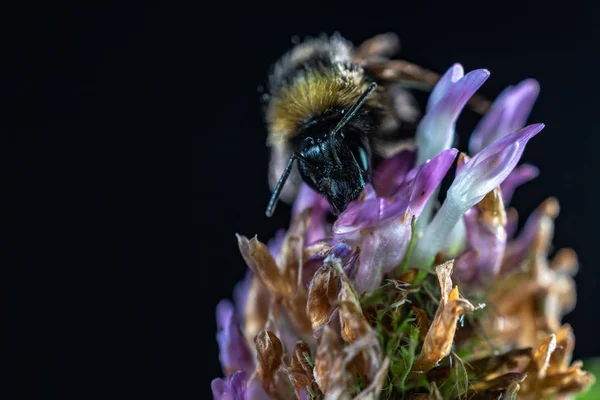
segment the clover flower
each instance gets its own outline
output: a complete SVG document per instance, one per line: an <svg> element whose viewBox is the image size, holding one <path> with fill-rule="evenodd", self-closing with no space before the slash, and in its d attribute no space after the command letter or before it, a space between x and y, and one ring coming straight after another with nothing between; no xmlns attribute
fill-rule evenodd
<svg viewBox="0 0 600 400"><path fill-rule="evenodd" d="M240 254L250 270L234 291L234 303L224 299L217 307L218 341L224 377L214 379L211 386L215 400L287 399L436 399L561 398L584 390L594 382L594 376L583 370L581 362L571 360L575 342L573 328L561 322L564 315L574 308L576 300L573 276L579 266L573 249L561 249L551 258L550 250L559 204L555 198L546 199L528 218L523 229L517 235L518 215L509 204L515 189L540 174L535 166L519 163L528 142L542 131L544 124L525 124L539 92L539 84L531 78L503 91L472 133L468 154L452 147L456 121L466 104L490 75L483 68L464 74L462 66L455 64L445 73L432 92L415 136L416 150L404 150L382 161L374 170L372 182L364 187L362 194L331 223L329 206L326 200L303 183L293 206L290 226L265 244L259 238L237 235ZM435 210L440 184L454 162L457 170L440 208Z"/></svg>

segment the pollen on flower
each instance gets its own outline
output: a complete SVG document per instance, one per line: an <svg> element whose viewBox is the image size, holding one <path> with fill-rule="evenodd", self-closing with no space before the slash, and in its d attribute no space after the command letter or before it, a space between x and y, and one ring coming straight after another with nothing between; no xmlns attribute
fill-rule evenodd
<svg viewBox="0 0 600 400"><path fill-rule="evenodd" d="M548 198L527 218L523 229L516 235L519 215L510 202L514 189L538 175L537 167L519 163L527 143L542 130L543 124L524 125L540 89L537 81L527 80L503 92L477 126L469 144L470 156L452 147L456 119L490 74L482 69L466 74L458 63L445 74L432 93L417 133L415 150L399 150L374 167L372 181L365 184L363 191L338 217L328 218L329 207L323 198L303 183L293 208L289 228L269 242L237 234L239 251L250 272L235 290L234 302L224 301L218 306L218 341L224 377L215 379L211 385L215 399L229 400L274 399L562 399L587 389L596 378L572 357L575 345L575 331L561 319L576 306L575 275L579 266L576 252L568 247L551 254L554 223L560 212L558 199ZM455 162L457 171L443 202L439 205L440 184Z"/></svg>

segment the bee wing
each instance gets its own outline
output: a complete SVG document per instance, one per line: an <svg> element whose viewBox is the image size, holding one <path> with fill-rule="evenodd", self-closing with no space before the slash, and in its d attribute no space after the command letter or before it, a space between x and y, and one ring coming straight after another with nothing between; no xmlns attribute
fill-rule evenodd
<svg viewBox="0 0 600 400"><path fill-rule="evenodd" d="M415 64L402 60L365 60L362 66L366 73L374 79L380 82L395 83L407 89L415 89L427 91L431 91L440 78L439 74L423 68ZM484 114L491 107L491 102L476 93L468 102L474 111L480 114Z"/></svg>
<svg viewBox="0 0 600 400"><path fill-rule="evenodd" d="M284 142L285 143L277 143L272 145L270 154L268 180L271 191L273 191L282 175L285 168L291 156L292 152L288 144ZM302 181L296 165L294 165L290 174L284 186L279 199L288 204L292 203L296 196Z"/></svg>
<svg viewBox="0 0 600 400"><path fill-rule="evenodd" d="M400 41L397 35L393 33L387 33L383 34L377 35L372 38L365 41L361 44L359 46L354 53L353 57L359 64L367 60L371 60L390 57L398 53L400 49Z"/></svg>

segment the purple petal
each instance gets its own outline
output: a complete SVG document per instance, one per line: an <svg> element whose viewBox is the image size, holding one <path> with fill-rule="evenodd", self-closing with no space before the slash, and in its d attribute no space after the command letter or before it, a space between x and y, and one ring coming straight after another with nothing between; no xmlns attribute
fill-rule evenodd
<svg viewBox="0 0 600 400"><path fill-rule="evenodd" d="M246 372L242 370L237 372L232 375L229 382L232 394L234 399L245 400L246 398Z"/></svg>
<svg viewBox="0 0 600 400"><path fill-rule="evenodd" d="M470 283L476 280L477 272L477 266L479 258L479 254L476 250L472 249L468 249L455 260L453 274L455 279L457 279L461 284L466 283Z"/></svg>
<svg viewBox="0 0 600 400"><path fill-rule="evenodd" d="M411 219L401 220L391 219L381 226L366 233L361 243L361 251L358 258L358 267L354 279L355 288L359 294L372 291L378 288L381 284L384 274L392 271L399 266L407 250L412 232Z"/></svg>
<svg viewBox="0 0 600 400"><path fill-rule="evenodd" d="M229 400L231 397L229 393L229 389L228 385L227 378L225 380L221 378L214 378L211 383L211 387L213 395L213 400Z"/></svg>
<svg viewBox="0 0 600 400"><path fill-rule="evenodd" d="M411 214L415 216L419 216L425 204L435 190L439 185L449 169L457 155L458 151L454 148L443 151L435 157L429 160L419 168L412 183L410 198L408 202Z"/></svg>
<svg viewBox="0 0 600 400"><path fill-rule="evenodd" d="M425 115L418 126L415 138L418 150L417 164L422 164L428 159L436 155L443 150L450 148L454 135L454 131L455 123L462 110L468 101L489 77L489 71L482 69L478 69L470 72L448 88L443 95Z"/></svg>
<svg viewBox="0 0 600 400"><path fill-rule="evenodd" d="M349 204L344 212L339 215L333 226L333 235L335 240L340 241L346 241L353 243L360 240L362 230L375 225L381 220L384 212L381 208L385 206L380 198L376 197L375 192L371 185L367 184L364 189L365 197L354 201Z"/></svg>
<svg viewBox="0 0 600 400"><path fill-rule="evenodd" d="M377 288L383 277L382 269L376 257L377 253L377 250L381 237L373 232L369 232L365 237L362 243L361 251L359 255L359 263L354 280L354 284L355 288L359 294L372 291Z"/></svg>
<svg viewBox="0 0 600 400"><path fill-rule="evenodd" d="M427 110L429 110L436 105L439 101L453 84L460 80L464 75L464 70L461 64L456 63L448 69L436 84L429 97L427 105Z"/></svg>
<svg viewBox="0 0 600 400"><path fill-rule="evenodd" d="M223 379L218 377L211 382L211 387L214 400L248 400L247 391L246 372L242 370L234 373L228 378Z"/></svg>
<svg viewBox="0 0 600 400"><path fill-rule="evenodd" d="M352 253L352 254L346 263L343 267L344 272L349 278L353 278L356 269L357 263L359 256L359 252L356 251Z"/></svg>
<svg viewBox="0 0 600 400"><path fill-rule="evenodd" d="M548 219L553 220L558 215L559 209L558 201L552 198L547 200L539 206L534 211L528 218L523 229L517 238L508 244L503 262L503 268L515 268L526 258L528 254L534 247L537 234L539 230L550 227L553 229L553 223L548 223Z"/></svg>
<svg viewBox="0 0 600 400"><path fill-rule="evenodd" d="M330 251L330 255L340 259L342 259L346 258L351 255L352 251L351 247L343 243L337 243Z"/></svg>
<svg viewBox="0 0 600 400"><path fill-rule="evenodd" d="M469 150L472 155L477 153L495 141L510 133L522 128L525 124L535 101L539 93L539 86L538 82L532 79L528 79L521 82L516 86L506 88L498 97L488 112L475 129L470 139L469 146Z"/></svg>
<svg viewBox="0 0 600 400"><path fill-rule="evenodd" d="M276 232L273 238L268 241L267 244L269 251L276 260L278 257L286 235L286 229L280 229L276 231Z"/></svg>
<svg viewBox="0 0 600 400"><path fill-rule="evenodd" d="M245 369L253 368L253 364L252 357L245 340L240 329L239 322L231 302L227 300L223 300L218 303L216 312L218 333L217 334L217 341L220 349L219 356L220 361L225 374L228 375L235 371Z"/></svg>
<svg viewBox="0 0 600 400"><path fill-rule="evenodd" d="M235 309L240 311L245 310L246 304L247 295L251 282L252 276L252 272L248 269L245 275L243 280L239 282L235 285L233 293L233 297Z"/></svg>
<svg viewBox="0 0 600 400"><path fill-rule="evenodd" d="M397 191L399 187L406 179L407 173L414 167L416 159L416 153L412 150L404 150L391 157L381 162L373 172L373 184L379 197L385 197L390 196Z"/></svg>
<svg viewBox="0 0 600 400"><path fill-rule="evenodd" d="M292 209L292 219L299 214L308 208L312 208L311 219L306 234L305 240L308 245L324 238L328 235L329 228L326 219L327 215L330 210L330 206L327 200L322 196L309 187L306 183L302 183Z"/></svg>
<svg viewBox="0 0 600 400"><path fill-rule="evenodd" d="M512 197L516 188L530 181L535 178L539 175L539 169L532 165L528 164L524 164L515 168L502 183L501 188L503 199L505 205L509 204Z"/></svg>
<svg viewBox="0 0 600 400"><path fill-rule="evenodd" d="M449 189L448 194L455 198L460 202L465 210L476 204L488 193L503 182L516 165L520 158L528 141L543 129L544 124L533 124L513 134L507 135L481 151L462 167Z"/></svg>
<svg viewBox="0 0 600 400"><path fill-rule="evenodd" d="M489 227L481 217L481 213L476 206L465 212L464 218L467 235L468 250L456 260L454 267L454 274L460 281L472 283L476 280L483 284L489 283L491 279L497 275L500 269L506 246L506 232L503 226Z"/></svg>

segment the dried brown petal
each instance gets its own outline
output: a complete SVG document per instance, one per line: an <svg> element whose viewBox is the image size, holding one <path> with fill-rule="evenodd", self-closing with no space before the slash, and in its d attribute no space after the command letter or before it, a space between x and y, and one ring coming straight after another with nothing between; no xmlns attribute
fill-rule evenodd
<svg viewBox="0 0 600 400"><path fill-rule="evenodd" d="M355 304L346 300L345 302L340 303L339 310L342 337L347 343L352 343L366 335L371 329L360 308Z"/></svg>
<svg viewBox="0 0 600 400"><path fill-rule="evenodd" d="M350 366L362 377L368 382L372 381L377 373L380 369L382 364L382 356L379 341L374 331L372 331L350 344L344 348L344 365Z"/></svg>
<svg viewBox="0 0 600 400"><path fill-rule="evenodd" d="M306 230L310 221L311 213L311 208L305 210L294 218L286 234L280 251L278 263L280 268L281 274L286 282L299 285L301 284L301 276L303 261L303 257L304 238Z"/></svg>
<svg viewBox="0 0 600 400"><path fill-rule="evenodd" d="M286 308L289 317L294 326L300 334L305 335L312 334L312 328L311 323L306 313L306 308L307 300L306 293L304 290L296 294L293 299L284 301L283 303Z"/></svg>
<svg viewBox="0 0 600 400"><path fill-rule="evenodd" d="M429 399L432 400L443 400L443 398L435 382L432 382L430 386L430 392Z"/></svg>
<svg viewBox="0 0 600 400"><path fill-rule="evenodd" d="M553 258L550 263L550 267L555 271L568 274L572 276L576 274L578 269L578 258L576 253L573 249L569 248L563 248L558 250Z"/></svg>
<svg viewBox="0 0 600 400"><path fill-rule="evenodd" d="M453 267L454 260L450 260L445 263L440 265L436 267L436 272L438 279L440 287L441 293L441 298L440 303L446 303L449 295L452 290L452 284L451 275Z"/></svg>
<svg viewBox="0 0 600 400"><path fill-rule="evenodd" d="M266 326L269 314L269 307L271 300L271 296L259 277L254 275L251 280L250 286L247 293L245 307L243 312L244 318L243 330L245 338L249 344L250 348L254 347L254 339L260 330L262 330Z"/></svg>
<svg viewBox="0 0 600 400"><path fill-rule="evenodd" d="M494 374L501 370L508 370L515 369L519 364L517 359L526 357L531 359L532 355L532 348L522 348L520 349L514 349L499 355L494 355L480 359L470 361L465 364L468 369L474 372L479 376L483 376L484 377L488 375Z"/></svg>
<svg viewBox="0 0 600 400"><path fill-rule="evenodd" d="M325 257L329 251L333 247L329 243L323 241L317 242L304 247L303 254L303 259L307 259L311 257L316 256Z"/></svg>
<svg viewBox="0 0 600 400"><path fill-rule="evenodd" d="M569 367L571 361L575 343L575 338L571 326L565 323L556 334L556 347L550 358L548 370L548 375L566 371Z"/></svg>
<svg viewBox="0 0 600 400"><path fill-rule="evenodd" d="M412 306L412 310L415 314L416 318L416 324L419 330L419 336L422 341L425 337L429 328L429 324L428 317L425 311L415 306Z"/></svg>
<svg viewBox="0 0 600 400"><path fill-rule="evenodd" d="M273 294L277 296L286 298L290 297L295 290L296 282L284 279L274 259L270 253L267 246L258 240L255 235L250 241L245 236L237 235L238 239L238 244L243 257L248 265L261 279L269 291Z"/></svg>
<svg viewBox="0 0 600 400"><path fill-rule="evenodd" d="M404 282L408 284L412 284L416 278L419 272L419 270L414 268L408 270L397 277L397 280Z"/></svg>
<svg viewBox="0 0 600 400"><path fill-rule="evenodd" d="M469 301L459 298L458 286L452 289L452 283L450 275L453 267L453 261L449 261L436 268L441 290L441 297L440 304L425 338L420 354L413 367L413 371L427 372L450 353L455 335L457 321L460 315L475 309Z"/></svg>
<svg viewBox="0 0 600 400"><path fill-rule="evenodd" d="M359 300L357 295L353 288L351 283L345 274L341 274L340 278L341 284L340 291L338 297L339 303L339 311L341 327L341 335L345 342L351 343L367 334L371 329L370 325L363 315Z"/></svg>
<svg viewBox="0 0 600 400"><path fill-rule="evenodd" d="M481 212L481 217L489 228L493 231L504 228L507 222L507 218L504 205L501 194L500 187L497 187L487 194L477 205Z"/></svg>
<svg viewBox="0 0 600 400"><path fill-rule="evenodd" d="M335 332L326 325L323 329L320 342L318 346L315 359L314 376L317 383L322 392L326 394L326 399L330 398L335 399L337 395L342 399L348 399L349 397L347 390L350 384L352 378L346 369L344 364L341 344L339 339Z"/></svg>
<svg viewBox="0 0 600 400"><path fill-rule="evenodd" d="M383 362L380 368L375 375L372 380L368 387L366 388L353 399L355 400L375 400L379 399L387 374L390 363L390 359L386 357Z"/></svg>
<svg viewBox="0 0 600 400"><path fill-rule="evenodd" d="M294 389L298 398L300 398L301 392L310 386L311 391L318 397L323 396L313 376L313 368L307 360L311 358L311 352L307 343L303 342L298 342L296 345L292 356L291 365L288 369L288 375Z"/></svg>
<svg viewBox="0 0 600 400"><path fill-rule="evenodd" d="M521 387L518 381L515 380L510 382L505 388L501 389L493 389L487 390L483 392L474 394L474 396L470 397L469 396L469 400L516 400L519 391Z"/></svg>
<svg viewBox="0 0 600 400"><path fill-rule="evenodd" d="M301 262L301 256L294 258L294 247L301 254L302 239L288 233L282 248L282 258L292 264L286 264L280 268L266 246L255 237L250 240L238 234L238 242L242 255L249 266L261 280L270 293L275 297L275 303L284 305L291 320L300 333L307 334L312 331L310 322L306 313L307 296L305 287L299 281L300 277L298 273ZM306 223L299 219L295 232L303 235L303 227ZM277 319L271 322L277 324ZM305 216L305 213L300 216Z"/></svg>
<svg viewBox="0 0 600 400"><path fill-rule="evenodd" d="M540 254L547 255L551 244L554 230L554 221L558 215L560 210L560 208L557 198L551 197L542 202L538 207L538 211L543 215L540 218L538 232L534 244L534 249Z"/></svg>
<svg viewBox="0 0 600 400"><path fill-rule="evenodd" d="M257 372L260 378L262 386L267 393L276 397L278 390L278 376L276 375L282 363L283 351L283 346L281 342L273 332L265 330L261 330L255 338L255 343L257 354Z"/></svg>
<svg viewBox="0 0 600 400"><path fill-rule="evenodd" d="M533 361L535 365L537 371L537 375L540 379L544 377L549 366L550 357L552 353L556 347L556 336L552 334L544 340L537 350L533 353Z"/></svg>
<svg viewBox="0 0 600 400"><path fill-rule="evenodd" d="M511 373L507 373L493 379L486 381L482 381L475 384L471 387L470 391L476 392L501 392L506 390L510 388L512 390L518 390L520 385L515 387L514 383L519 384L523 382L526 378L528 374L512 372Z"/></svg>
<svg viewBox="0 0 600 400"><path fill-rule="evenodd" d="M327 265L323 265L315 274L309 286L308 300L306 306L306 312L311 322L312 329L315 330L321 327L329 321L332 312L335 306L334 305L337 295L337 288L334 269Z"/></svg>

